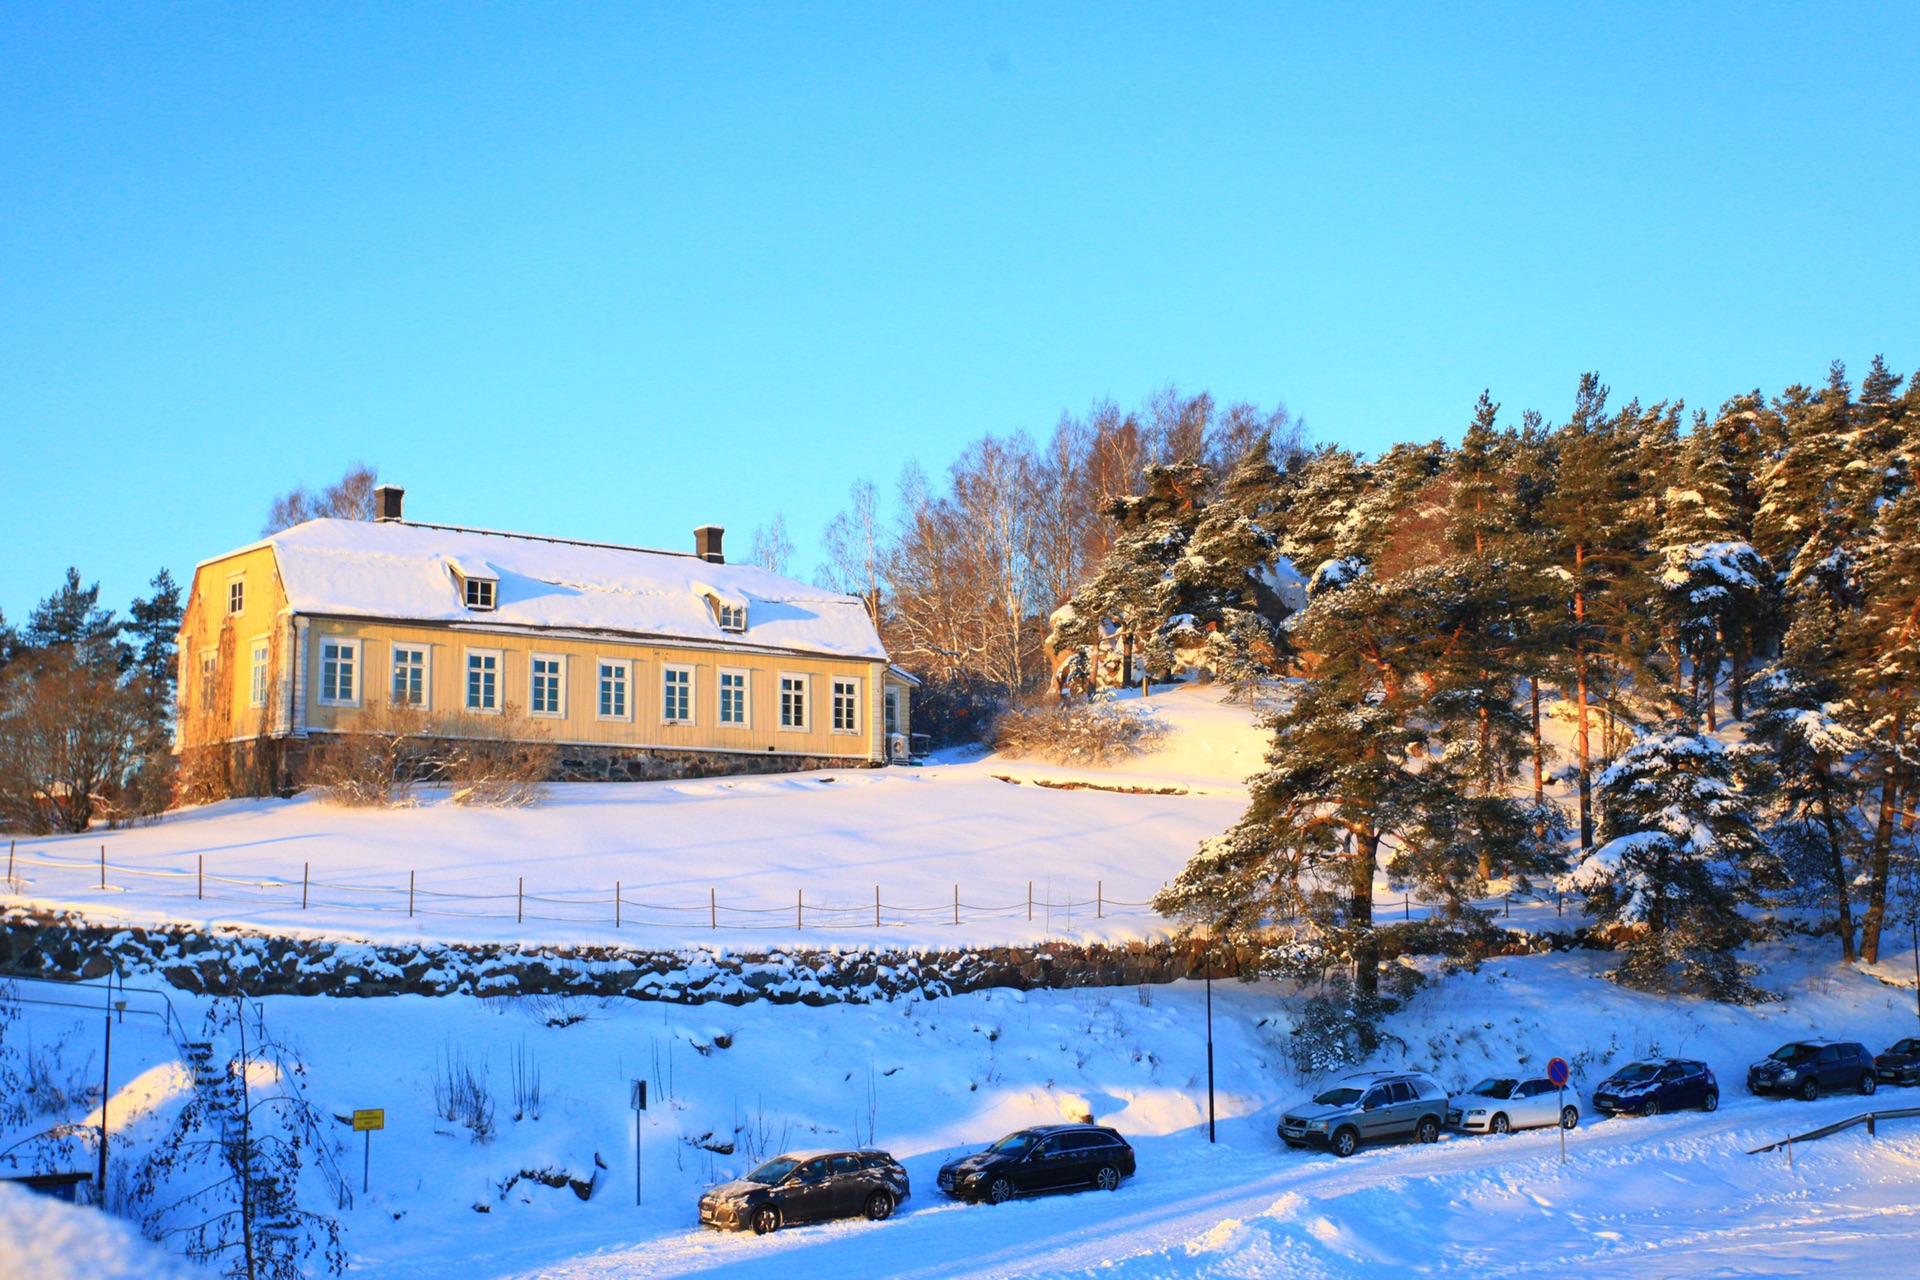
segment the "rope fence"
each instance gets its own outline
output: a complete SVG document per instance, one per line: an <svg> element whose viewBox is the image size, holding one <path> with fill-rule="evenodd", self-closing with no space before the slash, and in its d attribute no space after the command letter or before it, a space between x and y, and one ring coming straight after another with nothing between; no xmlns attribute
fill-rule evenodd
<svg viewBox="0 0 1920 1280"><path fill-rule="evenodd" d="M1053 900L1050 890L1037 897L1031 880L1024 900L1002 905L964 901L956 883L950 899L937 904L913 905L885 901L877 884L871 902L809 901L801 888L786 905L746 905L722 900L716 886L699 902L653 902L627 894L618 879L608 890L558 889L528 892L524 876L516 876L515 891L486 893L439 890L422 884L418 871L408 871L404 885L359 884L312 878L310 863L302 862L300 877L236 877L208 871L202 854L192 870L144 868L108 862L104 844L97 859L59 859L43 853L22 853L9 843L4 884L13 896L27 896L27 886L39 884L22 871L42 870L72 873L83 879L73 890L109 893L137 891L148 897L252 907L363 912L408 918L533 922L636 928L705 928L710 931L791 927L797 931L892 928L1024 920L1056 928L1114 918L1161 918L1150 902L1111 898L1097 879L1092 895ZM1375 901L1376 916L1385 924L1394 913L1409 921L1415 909L1430 910L1406 897ZM1511 913L1511 899L1493 898L1478 903Z"/></svg>

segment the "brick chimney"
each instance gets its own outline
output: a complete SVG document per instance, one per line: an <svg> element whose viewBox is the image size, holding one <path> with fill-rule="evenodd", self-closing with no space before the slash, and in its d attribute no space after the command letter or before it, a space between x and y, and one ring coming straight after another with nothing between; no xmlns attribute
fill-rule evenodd
<svg viewBox="0 0 1920 1280"><path fill-rule="evenodd" d="M402 521L403 489L389 485L380 485L374 489L375 517L377 521Z"/></svg>
<svg viewBox="0 0 1920 1280"><path fill-rule="evenodd" d="M699 527L695 531L695 550L698 557L706 561L717 564L725 564L722 548L724 527L708 525Z"/></svg>

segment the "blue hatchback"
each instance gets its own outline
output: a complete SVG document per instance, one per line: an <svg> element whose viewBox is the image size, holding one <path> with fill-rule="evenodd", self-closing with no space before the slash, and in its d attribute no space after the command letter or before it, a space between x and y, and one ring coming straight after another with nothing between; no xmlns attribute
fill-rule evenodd
<svg viewBox="0 0 1920 1280"><path fill-rule="evenodd" d="M1608 1115L1655 1115L1661 1112L1687 1109L1718 1110L1719 1089L1714 1075L1705 1063L1695 1060L1657 1058L1633 1063L1613 1073L1594 1090L1592 1100L1595 1110Z"/></svg>

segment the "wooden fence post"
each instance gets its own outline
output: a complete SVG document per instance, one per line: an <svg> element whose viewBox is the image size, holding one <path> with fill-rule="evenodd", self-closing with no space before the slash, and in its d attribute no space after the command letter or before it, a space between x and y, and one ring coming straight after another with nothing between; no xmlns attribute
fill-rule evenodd
<svg viewBox="0 0 1920 1280"><path fill-rule="evenodd" d="M1028 883L1027 908L1027 917L1030 923L1033 918L1033 908L1034 904L1033 893L1033 883L1030 879Z"/></svg>
<svg viewBox="0 0 1920 1280"><path fill-rule="evenodd" d="M1104 906L1103 881L1097 881L1096 898L1097 914L1097 918L1103 918Z"/></svg>
<svg viewBox="0 0 1920 1280"><path fill-rule="evenodd" d="M524 920L524 877L519 877L517 881L516 900L516 924L522 924Z"/></svg>
<svg viewBox="0 0 1920 1280"><path fill-rule="evenodd" d="M710 930L717 930L717 890L710 886Z"/></svg>
<svg viewBox="0 0 1920 1280"><path fill-rule="evenodd" d="M15 841L9 840L9 851L8 872L7 876L9 888L11 891L14 880Z"/></svg>
<svg viewBox="0 0 1920 1280"><path fill-rule="evenodd" d="M620 928L621 924L621 884L617 879L616 883L615 908L616 920L615 918L616 929Z"/></svg>
<svg viewBox="0 0 1920 1280"><path fill-rule="evenodd" d="M103 843L100 847L100 889L105 890L107 886L106 875L105 847Z"/></svg>
<svg viewBox="0 0 1920 1280"><path fill-rule="evenodd" d="M797 890L796 905L796 929L804 929L803 918L803 901L804 889Z"/></svg>
<svg viewBox="0 0 1920 1280"><path fill-rule="evenodd" d="M310 862L303 861L302 910L306 910L308 906L309 883L310 877Z"/></svg>
<svg viewBox="0 0 1920 1280"><path fill-rule="evenodd" d="M954 885L953 910L953 923L957 926L960 922L960 908L959 889L958 884Z"/></svg>
<svg viewBox="0 0 1920 1280"><path fill-rule="evenodd" d="M196 897L199 901L204 899L204 854L199 854L197 858L197 882Z"/></svg>
<svg viewBox="0 0 1920 1280"><path fill-rule="evenodd" d="M415 879L416 873L410 870L409 877L408 917L413 919L414 913L415 887Z"/></svg>
<svg viewBox="0 0 1920 1280"><path fill-rule="evenodd" d="M875 924L876 928L881 927L881 902L880 887L876 884L875 893Z"/></svg>

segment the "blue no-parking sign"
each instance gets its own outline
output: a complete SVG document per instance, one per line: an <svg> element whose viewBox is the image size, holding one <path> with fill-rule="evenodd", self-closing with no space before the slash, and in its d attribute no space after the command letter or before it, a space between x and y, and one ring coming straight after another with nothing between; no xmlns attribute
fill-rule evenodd
<svg viewBox="0 0 1920 1280"><path fill-rule="evenodd" d="M1564 1088L1570 1079L1570 1069L1568 1064L1564 1059L1555 1057L1547 1064L1547 1075L1550 1081L1557 1087Z"/></svg>

